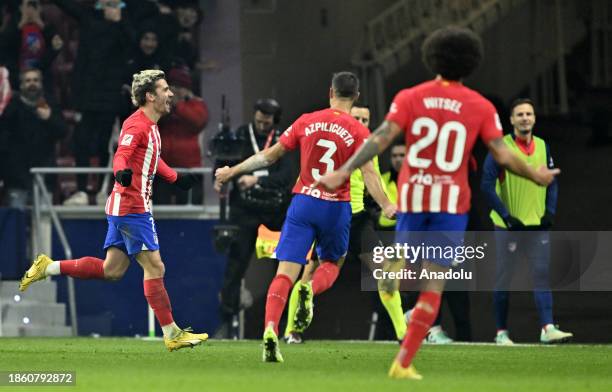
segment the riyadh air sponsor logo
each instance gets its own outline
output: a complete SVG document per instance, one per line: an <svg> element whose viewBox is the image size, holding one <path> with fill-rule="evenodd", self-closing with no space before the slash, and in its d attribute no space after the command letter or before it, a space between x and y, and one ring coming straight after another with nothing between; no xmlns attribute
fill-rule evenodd
<svg viewBox="0 0 612 392"><path fill-rule="evenodd" d="M418 171L420 172L414 174L410 177L409 181L411 184L432 185L433 183L433 177L432 175L428 173L424 173L423 169Z"/></svg>
<svg viewBox="0 0 612 392"><path fill-rule="evenodd" d="M423 169L420 169L418 172L410 176L409 183L413 184L417 184L429 186L436 184L449 184L451 185L455 183L450 175L439 175L435 174L425 173Z"/></svg>

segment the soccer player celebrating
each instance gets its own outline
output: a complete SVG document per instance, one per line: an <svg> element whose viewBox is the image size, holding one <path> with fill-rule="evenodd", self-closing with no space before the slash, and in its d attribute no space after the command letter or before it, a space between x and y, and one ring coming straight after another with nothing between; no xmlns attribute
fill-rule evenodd
<svg viewBox="0 0 612 392"><path fill-rule="evenodd" d="M336 191L328 192L324 188L313 185L325 174L344 164L369 135L369 131L348 113L359 95L359 79L351 72L341 72L334 75L329 93L330 108L302 115L286 130L275 145L252 156L236 166L219 168L216 172L217 187L229 181L232 177L270 165L288 151L300 148L301 157L299 178L293 190L294 196L288 210L276 251L279 262L277 272L268 289L265 314L263 360L267 362L283 362L278 345L278 325L287 301L289 292L306 261L306 256L315 238L320 265L315 274L312 286L313 292L323 292L331 286L339 274L339 265L343 262L348 246L351 212L348 176L339 184ZM371 160L365 160L360 167L366 184L377 202L382 205L386 198Z"/></svg>
<svg viewBox="0 0 612 392"><path fill-rule="evenodd" d="M158 240L151 211L152 185L155 174L185 190L190 189L197 180L193 174L178 174L161 159L161 141L157 123L160 117L170 112L170 99L174 96L165 79L164 71L145 70L133 75L132 92L132 102L139 107L123 124L117 151L113 160L113 170L116 181L107 201L105 210L108 222L108 229L104 246L106 253L105 261L91 256L73 260L54 261L45 255L39 255L21 280L20 290L25 291L32 283L53 275L65 275L82 279L119 280L125 273L131 260L136 260L144 270L144 294L162 328L165 344L169 351L197 345L209 338L207 334L195 334L179 328L173 320L170 301L163 282L165 267L160 256Z"/></svg>
<svg viewBox="0 0 612 392"><path fill-rule="evenodd" d="M434 31L424 42L422 48L423 59L427 67L437 75L435 79L401 91L395 97L385 121L351 159L336 171L321 178L319 184L331 190L341 186L354 170L388 147L399 134L404 133L408 151L398 179L399 198L396 241L403 242L410 236L410 231L465 231L470 205L470 189L468 183L468 163L472 149L478 137L485 143L494 158L500 165L517 174L543 185L551 183L560 170L543 167L535 169L516 156L503 141L501 125L494 106L477 92L464 86L461 81L479 65L483 54L482 43L479 37L469 29L450 26ZM411 362L438 313L445 280L423 279L419 297L412 313L406 334L399 351L389 371L389 376L393 378L421 379ZM422 267L430 272L448 272L452 260L422 260ZM453 242L461 242L462 238L453 238Z"/></svg>
<svg viewBox="0 0 612 392"><path fill-rule="evenodd" d="M364 206L364 192L366 188L361 171L354 171L350 178L350 200L352 213L347 257L363 261L369 265L372 259L372 249L383 244L374 228L374 223ZM318 263L313 261L306 266L300 282L296 283L289 299L287 325L284 336L287 343L303 343L301 335L310 324L313 317L313 296L322 293L313 291L314 275ZM405 334L406 329L399 291L395 290L386 290L380 284L379 296L392 322L398 340L402 340ZM351 109L350 115L369 129L370 121L370 112L369 107L357 101ZM387 219L395 219L396 204L385 197L382 207L382 215ZM377 175L383 184L376 155L372 161ZM317 278L321 280L321 275L317 273ZM316 283L314 287L322 287Z"/></svg>

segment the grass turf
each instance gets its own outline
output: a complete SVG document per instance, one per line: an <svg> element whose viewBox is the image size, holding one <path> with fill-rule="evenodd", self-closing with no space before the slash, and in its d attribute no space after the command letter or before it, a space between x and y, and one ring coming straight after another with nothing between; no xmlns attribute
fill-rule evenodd
<svg viewBox="0 0 612 392"><path fill-rule="evenodd" d="M310 341L303 345L280 345L286 363L278 364L262 363L260 342L210 341L199 347L168 353L160 341L144 341L135 339L51 338L0 338L0 371L14 370L27 371L52 370L76 371L77 387L51 387L55 390L77 391L200 391L281 391L285 392L362 391L521 391L612 391L612 346L585 346L581 345L504 347L473 345L424 346L414 363L424 377L424 381L389 380L386 375L389 365L398 348L397 344L324 341ZM19 387L18 391L33 390L41 387Z"/></svg>

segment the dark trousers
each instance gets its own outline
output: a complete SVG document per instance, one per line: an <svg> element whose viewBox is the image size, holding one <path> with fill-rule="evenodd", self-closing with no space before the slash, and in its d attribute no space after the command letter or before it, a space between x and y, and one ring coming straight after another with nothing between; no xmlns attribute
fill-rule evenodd
<svg viewBox="0 0 612 392"><path fill-rule="evenodd" d="M514 232L500 229L495 231L497 264L496 273L496 281L494 295L494 300L497 329L507 329L507 317L509 302L509 290L515 268L520 261L520 256L524 255L532 269L534 288L534 299L539 315L542 326L553 323L552 310L553 299L549 284L549 265L550 257L549 232L544 231Z"/></svg>
<svg viewBox="0 0 612 392"><path fill-rule="evenodd" d="M230 214L230 223L239 227L237 235L230 248L228 256L224 279L221 291L221 306L220 310L221 316L224 321L230 320L233 315L239 312L240 308L240 291L241 283L255 249L255 245L257 237L257 231L260 224L264 224L269 230L278 231L281 229L285 214L283 213L269 214L261 214L254 210L237 207L231 207Z"/></svg>
<svg viewBox="0 0 612 392"><path fill-rule="evenodd" d="M105 166L108 162L109 156L108 145L116 115L114 112L103 112L83 111L81 120L75 129L73 137L73 143L75 160L78 167L88 167L92 166L92 158L97 158L99 166ZM77 187L79 191L87 191L87 175L77 175Z"/></svg>

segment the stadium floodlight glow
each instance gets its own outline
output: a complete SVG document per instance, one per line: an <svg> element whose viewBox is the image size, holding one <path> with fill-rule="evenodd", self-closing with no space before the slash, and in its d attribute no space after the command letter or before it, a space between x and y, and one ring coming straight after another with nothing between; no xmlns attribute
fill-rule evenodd
<svg viewBox="0 0 612 392"><path fill-rule="evenodd" d="M24 316L22 320L23 324L29 324L30 322L30 318L26 316L25 318Z"/></svg>
<svg viewBox="0 0 612 392"><path fill-rule="evenodd" d="M21 300L21 296L17 294L13 296L13 298L15 302L20 302Z"/></svg>

